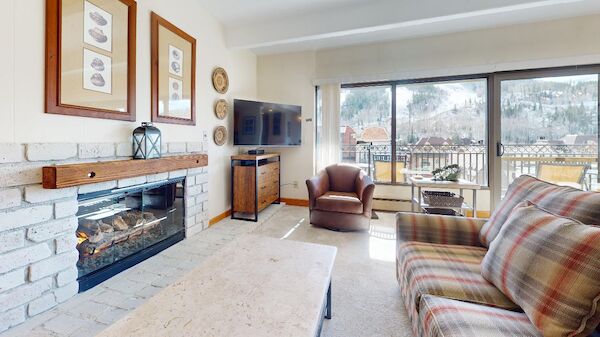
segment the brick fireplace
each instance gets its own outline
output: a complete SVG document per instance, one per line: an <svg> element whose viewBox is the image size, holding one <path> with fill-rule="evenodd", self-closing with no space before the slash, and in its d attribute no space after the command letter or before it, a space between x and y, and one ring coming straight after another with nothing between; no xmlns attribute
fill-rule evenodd
<svg viewBox="0 0 600 337"><path fill-rule="evenodd" d="M82 196L99 196L108 191L134 191L136 186L163 186L169 182L181 185L181 200L185 206L182 236L191 236L208 227L208 172L207 167L175 171L55 190L43 189L41 185L41 168L48 165L126 159L131 156L131 143L116 143L78 144L70 143L65 144L0 144L0 332L20 323L61 303L76 295L80 288L78 263L81 259L77 248L80 241L76 235L81 222L78 218ZM168 155L202 153L207 146L201 142L188 143L171 143L163 145L163 154ZM147 214L144 228L154 226L152 218ZM143 234L143 229L138 233L133 233L136 227L134 223L130 234ZM140 217L144 217L143 211L139 210Z"/></svg>

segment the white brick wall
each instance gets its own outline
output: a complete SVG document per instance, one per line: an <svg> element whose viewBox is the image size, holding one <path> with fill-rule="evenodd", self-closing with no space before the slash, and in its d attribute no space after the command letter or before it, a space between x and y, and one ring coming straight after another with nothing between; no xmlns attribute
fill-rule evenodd
<svg viewBox="0 0 600 337"><path fill-rule="evenodd" d="M4 274L0 276L0 294L6 291L14 288L25 283L25 269L21 268Z"/></svg>
<svg viewBox="0 0 600 337"><path fill-rule="evenodd" d="M168 152L171 153L182 153L186 152L187 144L183 142L172 142L168 144Z"/></svg>
<svg viewBox="0 0 600 337"><path fill-rule="evenodd" d="M54 210L55 218L62 218L74 215L77 213L78 209L78 203L76 199L71 199L69 200L55 203L54 206Z"/></svg>
<svg viewBox="0 0 600 337"><path fill-rule="evenodd" d="M29 161L40 161L63 160L73 158L77 156L77 144L69 143L42 143L40 144L28 144L27 149L26 156Z"/></svg>
<svg viewBox="0 0 600 337"><path fill-rule="evenodd" d="M0 163L16 163L21 162L24 158L24 150L22 144L4 143L0 143Z"/></svg>
<svg viewBox="0 0 600 337"><path fill-rule="evenodd" d="M16 188L10 188L12 189L0 190L0 210L20 206L22 198L22 193L20 189Z"/></svg>
<svg viewBox="0 0 600 337"><path fill-rule="evenodd" d="M133 155L133 149L132 142L128 142L126 143L120 143L116 144L116 156L119 157L132 157Z"/></svg>
<svg viewBox="0 0 600 337"><path fill-rule="evenodd" d="M78 276L78 269L72 265L69 269L62 271L57 275L57 285L60 287L65 286L76 280Z"/></svg>
<svg viewBox="0 0 600 337"><path fill-rule="evenodd" d="M191 153L202 152L203 150L203 146L202 142L188 142L187 145L187 152Z"/></svg>
<svg viewBox="0 0 600 337"><path fill-rule="evenodd" d="M25 243L25 232L21 230L12 231L0 233L0 254L23 247Z"/></svg>
<svg viewBox="0 0 600 337"><path fill-rule="evenodd" d="M101 191L109 190L117 187L117 181L107 181L109 182L104 182L86 185L80 186L79 189L78 193L81 194L86 194Z"/></svg>
<svg viewBox="0 0 600 337"><path fill-rule="evenodd" d="M0 274L10 271L17 268L25 266L38 261L42 260L51 256L52 252L47 244L43 243L37 245L24 248L6 253L0 256Z"/></svg>
<svg viewBox="0 0 600 337"><path fill-rule="evenodd" d="M120 188L128 187L143 184L147 182L147 180L146 176L142 176L140 177L136 177L132 178L122 179L117 182L117 187Z"/></svg>
<svg viewBox="0 0 600 337"><path fill-rule="evenodd" d="M45 277L59 273L61 271L68 269L74 265L75 265L78 259L78 253L75 249L71 252L58 255L54 256L51 258L32 264L29 268L29 281L36 281Z"/></svg>
<svg viewBox="0 0 600 337"><path fill-rule="evenodd" d="M27 239L28 239L34 242L44 242L54 238L65 232L75 233L78 225L76 217L72 216L67 218L47 222L27 229Z"/></svg>
<svg viewBox="0 0 600 337"><path fill-rule="evenodd" d="M35 207L24 208L7 212L0 213L0 232L2 232L38 223L52 219L53 215L53 205L40 205Z"/></svg>
<svg viewBox="0 0 600 337"><path fill-rule="evenodd" d="M55 295L53 293L49 293L45 295L34 300L29 303L28 308L28 315L33 316L43 312L53 307L57 304Z"/></svg>
<svg viewBox="0 0 600 337"><path fill-rule="evenodd" d="M21 163L19 164L14 164L0 165L0 188L12 187L40 183L42 182L42 170L40 169L45 163Z"/></svg>
<svg viewBox="0 0 600 337"><path fill-rule="evenodd" d="M43 293L51 288L53 284L53 280L50 278L45 278L45 279L32 283L10 290L0 295L0 307L2 308L11 309L18 306L25 304L31 301L40 297Z"/></svg>
<svg viewBox="0 0 600 337"><path fill-rule="evenodd" d="M131 143L106 143L84 144L67 143L63 144L0 144L0 333L5 330L49 309L77 294L78 288L76 263L78 258L75 233L78 224L76 216L78 206L77 195L113 189L178 177L186 177L186 236L195 235L207 227L208 223L208 170L204 168L177 171L114 181L86 185L75 188L48 190L41 187L41 170L43 166L65 163L75 163L83 161L123 159L131 155ZM163 154L199 153L207 150L206 142L162 143Z"/></svg>
<svg viewBox="0 0 600 337"><path fill-rule="evenodd" d="M77 190L76 188L50 189L45 189L40 185L33 185L25 187L25 201L32 203L41 203L49 201L67 198L73 198L76 196Z"/></svg>
<svg viewBox="0 0 600 337"><path fill-rule="evenodd" d="M58 254L64 253L73 250L76 245L77 241L75 236L72 232L68 232L62 236L55 239L55 253Z"/></svg>
<svg viewBox="0 0 600 337"><path fill-rule="evenodd" d="M90 159L111 157L115 157L115 144L111 143L86 143L82 144L79 144L79 149L78 153L80 159Z"/></svg>
<svg viewBox="0 0 600 337"><path fill-rule="evenodd" d="M25 312L24 307L20 307L0 314L0 331L3 331L11 327L19 324L25 321Z"/></svg>

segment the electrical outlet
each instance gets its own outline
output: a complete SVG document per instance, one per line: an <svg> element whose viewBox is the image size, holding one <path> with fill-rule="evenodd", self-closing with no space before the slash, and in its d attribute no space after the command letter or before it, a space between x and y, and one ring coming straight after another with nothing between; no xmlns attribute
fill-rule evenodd
<svg viewBox="0 0 600 337"><path fill-rule="evenodd" d="M293 183L293 187L296 189L300 188L299 187L299 185L298 181L294 181Z"/></svg>

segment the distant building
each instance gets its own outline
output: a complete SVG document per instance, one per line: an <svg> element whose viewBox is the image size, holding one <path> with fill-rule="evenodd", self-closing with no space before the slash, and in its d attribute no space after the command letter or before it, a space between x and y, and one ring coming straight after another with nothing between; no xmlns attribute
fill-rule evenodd
<svg viewBox="0 0 600 337"><path fill-rule="evenodd" d="M566 144L562 141L564 140L548 140L544 138L540 138L542 139L538 139L534 144L535 145L562 145Z"/></svg>
<svg viewBox="0 0 600 337"><path fill-rule="evenodd" d="M342 149L342 160L346 162L351 161L349 162L354 162L356 159L356 146L357 142L355 130L349 126L341 126L340 129L340 134Z"/></svg>
<svg viewBox="0 0 600 337"><path fill-rule="evenodd" d="M421 146L429 145L430 146L435 146L450 145L454 144L452 140L448 138L448 139L441 137L423 137L418 141L416 145Z"/></svg>
<svg viewBox="0 0 600 337"><path fill-rule="evenodd" d="M389 133L386 128L377 126L367 127L362 133L358 140L362 142L366 142L376 144L389 144L391 138Z"/></svg>
<svg viewBox="0 0 600 337"><path fill-rule="evenodd" d="M340 136L342 145L356 145L357 141L356 137L356 133L352 127L348 126L344 126L340 127Z"/></svg>

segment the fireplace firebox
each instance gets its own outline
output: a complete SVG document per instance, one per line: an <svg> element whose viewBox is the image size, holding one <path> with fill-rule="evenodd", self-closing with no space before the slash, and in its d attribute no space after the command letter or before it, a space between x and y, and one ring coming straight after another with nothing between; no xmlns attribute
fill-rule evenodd
<svg viewBox="0 0 600 337"><path fill-rule="evenodd" d="M185 214L183 178L160 182L79 195L77 242L77 248L79 252L78 270L79 292L85 291L184 239L185 235Z"/></svg>

